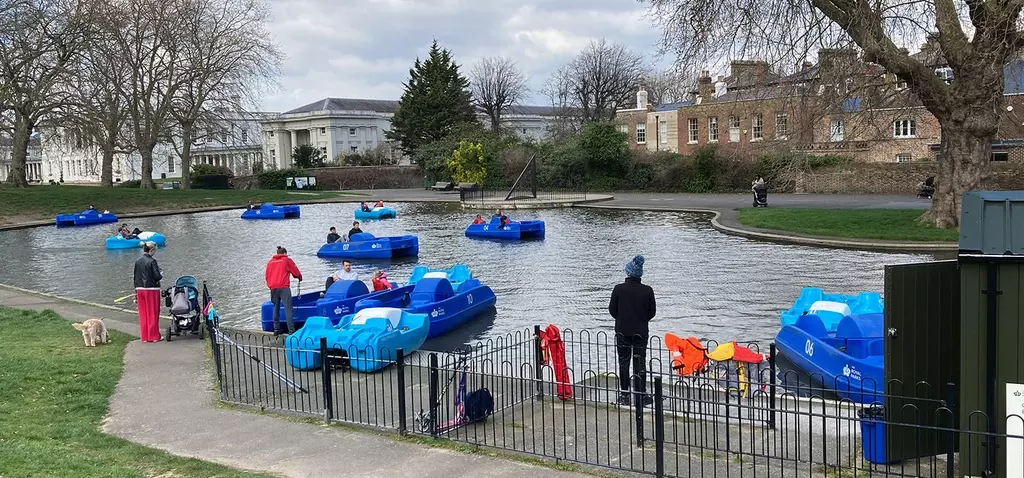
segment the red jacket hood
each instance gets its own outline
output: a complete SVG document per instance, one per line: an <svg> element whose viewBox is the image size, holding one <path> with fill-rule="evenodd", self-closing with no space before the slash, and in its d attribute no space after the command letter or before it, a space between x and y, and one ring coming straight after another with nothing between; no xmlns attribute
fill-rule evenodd
<svg viewBox="0 0 1024 478"><path fill-rule="evenodd" d="M270 260L267 265L265 273L266 284L269 289L277 289L290 288L291 284L291 277L295 277L302 281L302 275L298 268L292 259L284 254L275 254Z"/></svg>

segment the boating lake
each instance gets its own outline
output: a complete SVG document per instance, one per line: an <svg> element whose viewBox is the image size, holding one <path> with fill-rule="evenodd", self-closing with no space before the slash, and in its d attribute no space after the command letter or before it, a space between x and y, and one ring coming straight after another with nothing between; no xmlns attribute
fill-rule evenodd
<svg viewBox="0 0 1024 478"><path fill-rule="evenodd" d="M546 239L539 241L504 243L465 238L464 230L476 213L450 203L390 203L398 212L398 219L362 222L362 229L377 236L419 235L419 258L377 262L354 261L354 268L367 283L374 268L386 269L391 280L403 284L416 264L443 269L462 262L497 295L496 314L479 317L431 347L448 347L551 323L563 328L612 330L613 322L606 309L612 287L624 279L623 265L636 254L645 255L644 282L655 287L659 312L651 324L652 335L667 332L715 340L770 341L779 329L779 313L791 306L803 286L817 286L832 292L882 291L884 265L934 260L930 255L876 253L773 244L725 235L712 229L707 215L574 208L513 211L510 218L546 220ZM165 289L180 275L192 275L207 282L225 324L258 330L260 304L270 297L264 281L264 267L278 245L286 247L304 275L301 291L321 290L326 278L342 261L315 256L332 225L343 235L351 226L356 203L303 205L301 219L251 221L239 218L242 209L126 220L130 226L167 235L167 245L155 255L164 272ZM117 224L72 228L43 227L0 232L0 283L106 304L132 293L132 265L142 250L106 251L103 240L115 232ZM131 297L122 304L132 308Z"/></svg>

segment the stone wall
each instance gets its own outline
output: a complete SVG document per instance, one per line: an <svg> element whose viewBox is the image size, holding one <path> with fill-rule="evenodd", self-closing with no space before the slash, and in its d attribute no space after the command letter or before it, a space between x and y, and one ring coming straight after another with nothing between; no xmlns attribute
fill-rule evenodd
<svg viewBox="0 0 1024 478"><path fill-rule="evenodd" d="M918 184L925 179L930 172L936 172L936 164L932 162L914 162L912 163L888 163L856 164L820 169L807 173L799 173L795 181L796 192L801 193L832 194L879 194L910 195L918 193ZM989 190L1024 190L1024 163L1011 161L1009 162L992 162L982 188Z"/></svg>

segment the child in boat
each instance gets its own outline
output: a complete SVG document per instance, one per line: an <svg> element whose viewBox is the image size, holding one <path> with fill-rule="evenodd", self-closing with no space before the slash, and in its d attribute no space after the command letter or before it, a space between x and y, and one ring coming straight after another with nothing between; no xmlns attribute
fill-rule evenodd
<svg viewBox="0 0 1024 478"><path fill-rule="evenodd" d="M386 272L380 271L382 270L378 270L373 274L372 283L373 287L373 291L391 290L392 286L388 280Z"/></svg>
<svg viewBox="0 0 1024 478"><path fill-rule="evenodd" d="M360 206L362 211L365 212L370 212L370 208L369 207L365 202L361 202L361 204Z"/></svg>
<svg viewBox="0 0 1024 478"><path fill-rule="evenodd" d="M378 200L374 207L376 208L380 208L385 206L384 205L383 201Z"/></svg>
<svg viewBox="0 0 1024 478"><path fill-rule="evenodd" d="M481 215L479 213L475 218L472 223L474 225L484 224L485 222Z"/></svg>
<svg viewBox="0 0 1024 478"><path fill-rule="evenodd" d="M495 214L495 216L500 218L499 223L500 221L499 228L505 228L511 222L509 218L503 214L503 209L498 209Z"/></svg>

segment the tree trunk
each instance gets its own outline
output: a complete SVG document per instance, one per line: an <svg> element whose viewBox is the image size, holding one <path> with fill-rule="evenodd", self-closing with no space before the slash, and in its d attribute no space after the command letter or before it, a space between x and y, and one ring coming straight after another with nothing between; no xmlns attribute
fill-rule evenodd
<svg viewBox="0 0 1024 478"><path fill-rule="evenodd" d="M101 162L101 187L113 187L112 169L112 165L114 157L114 145L110 144L104 144L101 153L102 153Z"/></svg>
<svg viewBox="0 0 1024 478"><path fill-rule="evenodd" d="M141 169L140 188L149 189L155 189L155 184L152 177L153 167L153 151L156 145L149 144L139 146L139 151L141 158Z"/></svg>
<svg viewBox="0 0 1024 478"><path fill-rule="evenodd" d="M962 193L980 190L983 173L987 170L990 159L993 134L980 134L965 127L960 123L949 121L941 123L942 144L938 162L938 171L931 209L921 217L923 221L930 222L941 228L954 228L959 226Z"/></svg>
<svg viewBox="0 0 1024 478"><path fill-rule="evenodd" d="M500 124L500 113L497 111L495 111L490 114L491 120L491 128L492 132L497 133L499 132Z"/></svg>
<svg viewBox="0 0 1024 478"><path fill-rule="evenodd" d="M32 127L24 116L19 113L15 112L15 126L13 138L13 148L12 152L11 169L8 181L16 187L27 187L28 183L26 175L26 171L28 148Z"/></svg>
<svg viewBox="0 0 1024 478"><path fill-rule="evenodd" d="M181 161L181 189L190 189L191 173L190 169L191 165L191 148L194 131L193 125L189 124L182 124L182 144L180 157Z"/></svg>

